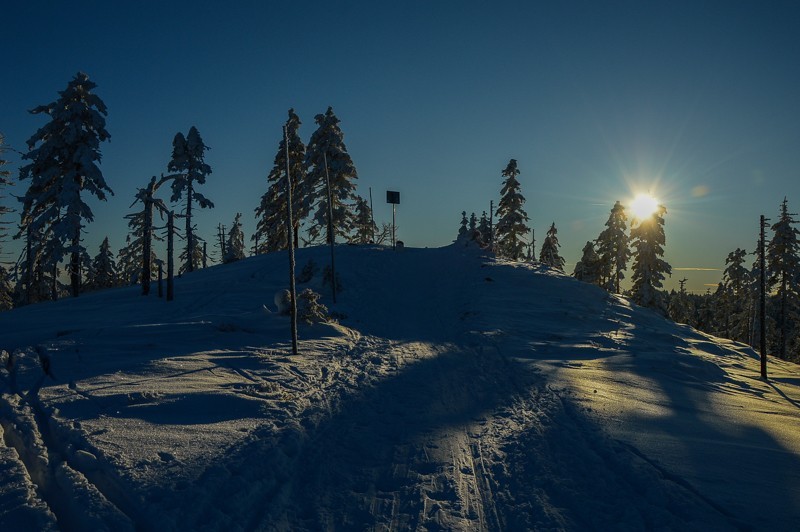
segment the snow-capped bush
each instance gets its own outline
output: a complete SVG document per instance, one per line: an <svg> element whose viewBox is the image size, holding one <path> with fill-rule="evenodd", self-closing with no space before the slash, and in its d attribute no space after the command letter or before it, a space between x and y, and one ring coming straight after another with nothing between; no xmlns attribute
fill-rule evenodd
<svg viewBox="0 0 800 532"><path fill-rule="evenodd" d="M277 308L278 313L284 315L288 315L290 311L291 307L291 292L287 289L282 289L275 293L274 298L274 302Z"/></svg>
<svg viewBox="0 0 800 532"><path fill-rule="evenodd" d="M329 318L327 307L319 303L320 295L309 288L305 288L298 296L298 318L308 323L326 322Z"/></svg>

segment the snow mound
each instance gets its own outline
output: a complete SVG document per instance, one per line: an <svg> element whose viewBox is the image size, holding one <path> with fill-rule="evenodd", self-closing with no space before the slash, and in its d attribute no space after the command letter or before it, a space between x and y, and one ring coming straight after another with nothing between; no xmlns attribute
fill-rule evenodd
<svg viewBox="0 0 800 532"><path fill-rule="evenodd" d="M14 355L14 366L0 369L0 471L0 529L318 530L323 529L516 530L528 529L793 529L800 520L800 379L795 365L771 361L769 383L758 378L758 358L749 348L671 323L654 313L543 266L499 261L474 246L455 245L437 249L405 248L401 254L379 246L337 246L336 271L344 287L335 304L321 274L306 282L339 322L299 324L299 356L292 356L288 317L268 310L264 303L286 287L286 253L273 253L197 271L176 280L174 302L139 295L138 287L117 288L0 313L3 348ZM297 263L328 264L330 250L323 247L298 249ZM41 353L46 353L48 375L43 370Z"/></svg>

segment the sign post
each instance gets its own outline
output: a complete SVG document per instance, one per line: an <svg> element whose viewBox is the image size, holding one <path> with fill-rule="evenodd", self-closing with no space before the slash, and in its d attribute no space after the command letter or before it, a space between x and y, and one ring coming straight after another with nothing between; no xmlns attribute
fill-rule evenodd
<svg viewBox="0 0 800 532"><path fill-rule="evenodd" d="M392 232L392 247L394 251L396 248L396 237L395 233L396 229L396 205L400 203L400 193L397 191L387 191L386 198L387 196L387 203L392 204L393 213Z"/></svg>

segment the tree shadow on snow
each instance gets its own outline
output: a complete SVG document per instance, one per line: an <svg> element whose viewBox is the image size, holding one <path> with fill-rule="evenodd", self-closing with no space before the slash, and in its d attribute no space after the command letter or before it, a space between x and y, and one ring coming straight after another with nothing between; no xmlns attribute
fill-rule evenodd
<svg viewBox="0 0 800 532"><path fill-rule="evenodd" d="M300 419L300 424L277 433L264 430L249 444L231 449L201 477L197 490L202 496L231 505L229 510L207 509L196 516L197 522L206 524L215 518L230 519L233 509L236 492L246 483L249 497L259 500L256 513L236 517L246 529L261 528L266 525L296 529L360 529L389 525L393 513L402 515L402 528L417 527L427 497L458 505L456 487L444 482L444 470L453 465L433 458L443 433L464 432L466 426L483 422L496 409L511 402L517 392L514 387L498 386L498 377L508 384L503 374L516 372L514 365L495 356L487 358L473 350L453 349L410 363L391 375L344 398L332 414ZM524 370L516 377L519 382L533 383L540 378ZM424 477L432 479L430 490L427 494L419 493ZM207 486L203 480L230 476L233 470L238 474Z"/></svg>

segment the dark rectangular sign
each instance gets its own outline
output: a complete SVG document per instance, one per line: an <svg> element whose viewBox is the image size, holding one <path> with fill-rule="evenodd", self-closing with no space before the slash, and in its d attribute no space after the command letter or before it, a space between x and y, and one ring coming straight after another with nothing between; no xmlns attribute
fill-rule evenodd
<svg viewBox="0 0 800 532"><path fill-rule="evenodd" d="M397 191L387 191L387 203L394 204L399 204L400 202L400 193Z"/></svg>

